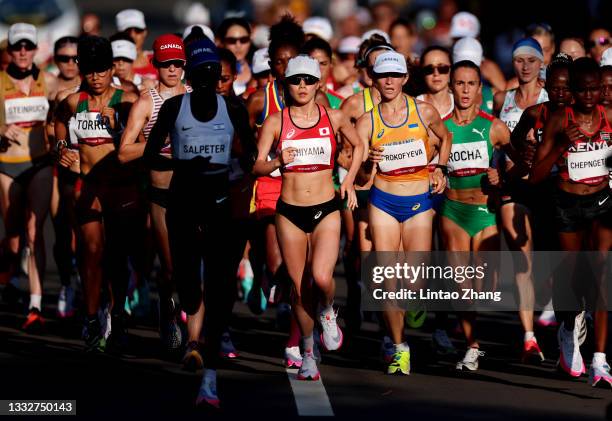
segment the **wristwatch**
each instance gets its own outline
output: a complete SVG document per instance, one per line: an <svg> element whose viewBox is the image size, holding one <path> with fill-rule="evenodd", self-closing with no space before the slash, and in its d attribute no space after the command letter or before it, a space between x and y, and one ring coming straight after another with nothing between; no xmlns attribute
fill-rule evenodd
<svg viewBox="0 0 612 421"><path fill-rule="evenodd" d="M442 172L444 176L448 176L448 169L446 165L438 164L434 167L437 169L441 169Z"/></svg>

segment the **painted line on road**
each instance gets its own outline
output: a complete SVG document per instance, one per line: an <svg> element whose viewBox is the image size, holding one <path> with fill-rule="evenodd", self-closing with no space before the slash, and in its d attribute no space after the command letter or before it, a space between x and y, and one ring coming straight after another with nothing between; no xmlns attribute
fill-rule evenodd
<svg viewBox="0 0 612 421"><path fill-rule="evenodd" d="M298 369L287 369L286 370L294 396L299 416L335 416L330 401L323 384L322 379L315 381L305 381L297 380Z"/></svg>

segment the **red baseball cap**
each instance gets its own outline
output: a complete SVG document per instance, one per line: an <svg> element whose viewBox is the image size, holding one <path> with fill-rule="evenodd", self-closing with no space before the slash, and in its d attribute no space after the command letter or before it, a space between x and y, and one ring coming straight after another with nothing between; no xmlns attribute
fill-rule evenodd
<svg viewBox="0 0 612 421"><path fill-rule="evenodd" d="M183 42L181 38L173 34L166 34L158 37L154 42L153 46L154 54L153 59L157 62L161 63L162 62L174 60L179 60L186 61L185 51Z"/></svg>

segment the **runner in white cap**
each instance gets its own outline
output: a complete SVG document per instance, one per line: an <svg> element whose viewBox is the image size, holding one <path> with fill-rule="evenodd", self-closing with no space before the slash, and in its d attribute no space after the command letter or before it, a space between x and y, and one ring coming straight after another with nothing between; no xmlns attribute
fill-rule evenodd
<svg viewBox="0 0 612 421"><path fill-rule="evenodd" d="M316 36L324 40L329 43L333 37L333 30L331 24L327 18L316 16L309 18L305 20L302 26L307 39L307 40L313 36Z"/></svg>
<svg viewBox="0 0 612 421"><path fill-rule="evenodd" d="M125 9L116 14L116 24L118 32L126 32L133 40L136 45L137 55L134 61L134 73L146 78L157 80L157 73L155 68L151 62L152 52L143 50L144 45L148 32L144 15L140 10L132 9Z"/></svg>
<svg viewBox="0 0 612 421"><path fill-rule="evenodd" d="M29 279L30 298L28 318L23 325L24 329L39 327L43 324L40 316L42 293L42 278L45 272L45 254L42 228L49 209L52 184L52 168L45 135L45 127L49 110L49 99L54 98L58 83L54 76L39 69L33 62L37 49L37 30L32 24L16 23L8 29L8 50L12 60L6 71L0 72L0 102L2 109L0 120L0 132L2 139L0 150L0 208L5 227L6 237L3 242L12 265L11 270L16 271L18 253L23 249L23 269ZM20 237L25 231L25 242L20 244Z"/></svg>
<svg viewBox="0 0 612 421"><path fill-rule="evenodd" d="M471 61L481 68L482 72L482 66L485 61L483 54L483 50L482 46L478 40L474 38L466 37L458 40L453 47L453 63L465 60ZM490 114L493 114L494 90L489 85L484 85L479 95L478 101L480 105L480 109Z"/></svg>
<svg viewBox="0 0 612 421"><path fill-rule="evenodd" d="M137 57L137 50L136 45L132 40L130 36L124 33L119 33L110 37L111 44L113 52L113 84L129 92L135 85L137 89L136 93L155 87L155 79L145 78L139 74L135 73L134 68L134 64Z"/></svg>
<svg viewBox="0 0 612 421"><path fill-rule="evenodd" d="M252 62L252 69L253 76L249 84L249 86L243 95L243 99L247 100L249 96L258 90L263 89L272 79L270 68L269 57L267 48L262 48L254 52Z"/></svg>

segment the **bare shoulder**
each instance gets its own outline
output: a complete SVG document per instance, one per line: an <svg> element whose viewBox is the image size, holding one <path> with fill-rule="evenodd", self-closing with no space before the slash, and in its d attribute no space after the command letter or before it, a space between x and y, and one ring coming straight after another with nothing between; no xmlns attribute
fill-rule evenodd
<svg viewBox="0 0 612 421"><path fill-rule="evenodd" d="M137 101L139 99L140 95L140 93L139 93L124 91L122 98L123 101L125 102L129 102L133 103Z"/></svg>
<svg viewBox="0 0 612 421"><path fill-rule="evenodd" d="M71 90L65 90L58 94L58 102L65 101L71 111L75 112L80 98L81 93L79 92L68 92ZM63 98L60 97L60 94L63 94Z"/></svg>

